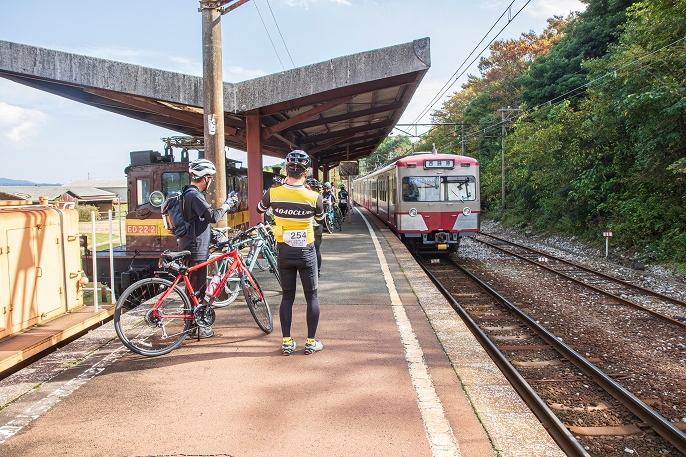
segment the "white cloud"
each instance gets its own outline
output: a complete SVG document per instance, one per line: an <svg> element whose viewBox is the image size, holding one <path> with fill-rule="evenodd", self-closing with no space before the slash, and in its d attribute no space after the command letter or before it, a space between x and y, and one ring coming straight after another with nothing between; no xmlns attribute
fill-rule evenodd
<svg viewBox="0 0 686 457"><path fill-rule="evenodd" d="M0 102L0 140L4 138L15 145L19 145L27 138L36 134L39 127L48 120L48 115L38 110L32 109L28 109Z"/></svg>
<svg viewBox="0 0 686 457"><path fill-rule="evenodd" d="M308 9L311 3L316 3L320 0L286 0L286 3L290 6L298 6L303 8ZM352 5L349 0L328 0L329 2L339 4L339 5L350 6Z"/></svg>

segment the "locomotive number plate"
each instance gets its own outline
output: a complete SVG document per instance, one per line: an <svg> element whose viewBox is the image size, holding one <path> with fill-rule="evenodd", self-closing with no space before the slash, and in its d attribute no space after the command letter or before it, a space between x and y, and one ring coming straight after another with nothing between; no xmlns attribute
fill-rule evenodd
<svg viewBox="0 0 686 457"><path fill-rule="evenodd" d="M445 168L450 169L454 168L454 159L443 159L441 160L425 160L424 167L428 169L431 168Z"/></svg>
<svg viewBox="0 0 686 457"><path fill-rule="evenodd" d="M127 234L157 234L157 225L151 224L144 225L127 225Z"/></svg>

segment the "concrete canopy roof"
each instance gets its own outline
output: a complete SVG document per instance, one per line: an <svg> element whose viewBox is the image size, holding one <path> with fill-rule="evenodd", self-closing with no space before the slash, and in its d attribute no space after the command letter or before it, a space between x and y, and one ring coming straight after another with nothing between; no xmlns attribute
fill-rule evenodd
<svg viewBox="0 0 686 457"><path fill-rule="evenodd" d="M262 153L283 158L291 149L303 149L315 157L320 165L334 166L343 160L354 160L370 155L387 136L398 121L424 75L430 66L429 38L423 38L412 42L342 57L238 83L224 83L226 145L246 151L246 114L259 112L262 126ZM203 136L203 78L0 40L0 77L73 100L193 136Z"/></svg>

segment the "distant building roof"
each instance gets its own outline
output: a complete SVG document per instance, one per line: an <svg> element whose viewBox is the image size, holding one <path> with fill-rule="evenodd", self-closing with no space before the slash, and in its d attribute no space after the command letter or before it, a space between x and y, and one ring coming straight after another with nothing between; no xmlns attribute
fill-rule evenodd
<svg viewBox="0 0 686 457"><path fill-rule="evenodd" d="M80 199L92 200L95 199L111 199L117 196L117 194L112 192L107 191L99 188L91 187L83 187L67 186L63 186L72 194Z"/></svg>
<svg viewBox="0 0 686 457"><path fill-rule="evenodd" d="M103 178L80 180L73 180L68 182L64 184L64 187L70 188L115 188L120 187L127 188L127 177L120 177L118 178Z"/></svg>
<svg viewBox="0 0 686 457"><path fill-rule="evenodd" d="M93 187L59 186L60 187L40 186L0 186L0 199L21 200L29 200L38 201L39 197L47 197L49 201L54 201L58 200L65 194L71 194L72 198L82 201L111 201L119 195L113 192Z"/></svg>
<svg viewBox="0 0 686 457"><path fill-rule="evenodd" d="M0 186L0 194L10 196L10 199L27 200L38 200L39 197L43 196L48 198L48 200L53 201L58 199L63 195L68 192L68 188L61 186L57 187L47 186Z"/></svg>

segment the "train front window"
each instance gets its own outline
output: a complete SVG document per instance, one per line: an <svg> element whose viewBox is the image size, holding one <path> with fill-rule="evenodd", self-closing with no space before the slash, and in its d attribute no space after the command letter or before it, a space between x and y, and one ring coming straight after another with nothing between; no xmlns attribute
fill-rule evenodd
<svg viewBox="0 0 686 457"><path fill-rule="evenodd" d="M170 192L178 191L182 191L183 187L190 184L190 178L188 172L166 172L162 174L162 191L166 197Z"/></svg>
<svg viewBox="0 0 686 457"><path fill-rule="evenodd" d="M474 176L445 176L440 179L442 179L445 192L445 201L472 201L476 200L476 180Z"/></svg>
<svg viewBox="0 0 686 457"><path fill-rule="evenodd" d="M403 201L431 202L444 201L459 201L463 202L476 200L476 181L474 176L434 176L432 177L403 177L402 182L402 189Z"/></svg>
<svg viewBox="0 0 686 457"><path fill-rule="evenodd" d="M150 190L150 178L139 178L136 180L137 200L137 205L139 206L148 203L149 201L151 191Z"/></svg>
<svg viewBox="0 0 686 457"><path fill-rule="evenodd" d="M402 182L403 201L440 201L441 195L438 177L403 177Z"/></svg>

